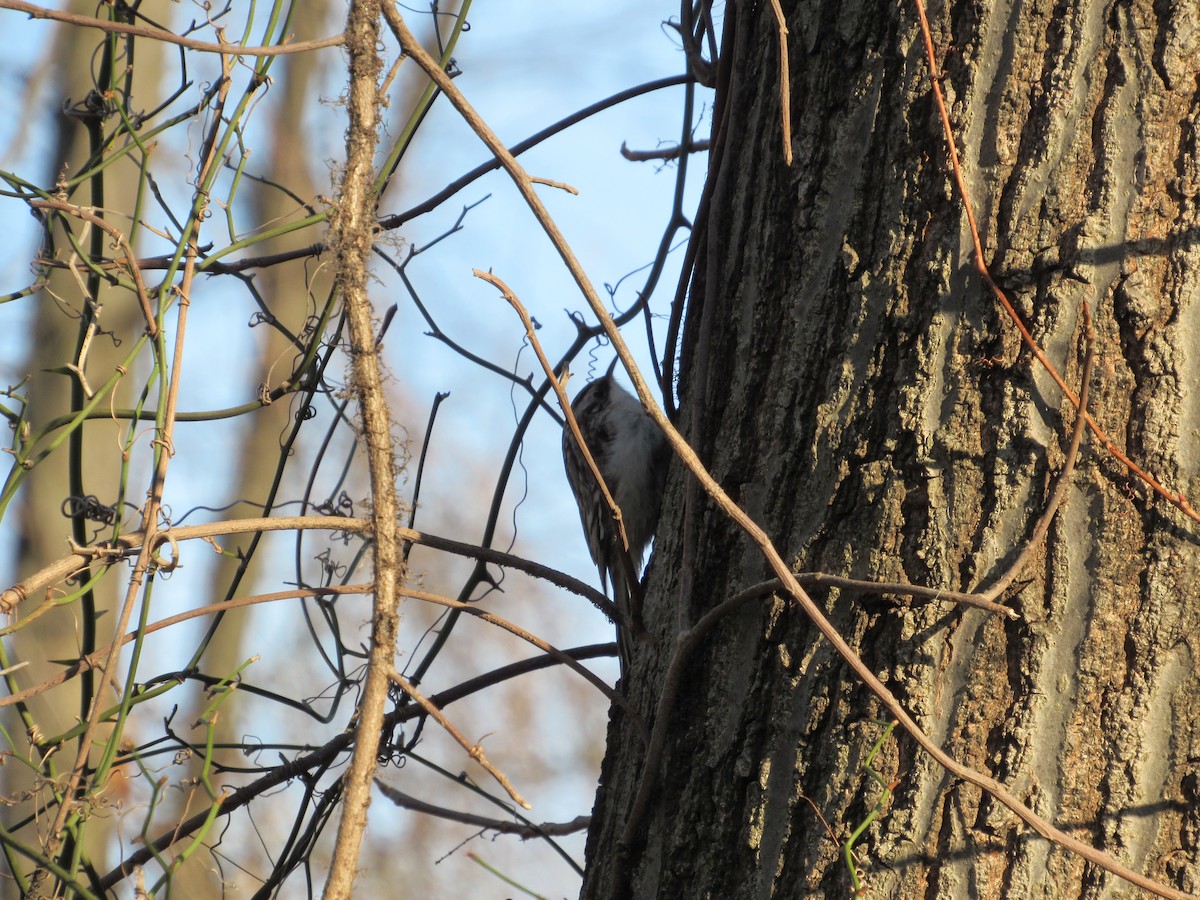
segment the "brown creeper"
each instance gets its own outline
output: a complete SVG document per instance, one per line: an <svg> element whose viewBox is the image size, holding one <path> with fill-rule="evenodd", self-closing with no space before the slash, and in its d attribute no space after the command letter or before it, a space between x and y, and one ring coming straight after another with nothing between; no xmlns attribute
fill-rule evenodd
<svg viewBox="0 0 1200 900"><path fill-rule="evenodd" d="M640 628L640 585L635 581L646 549L657 527L670 452L665 437L634 396L618 385L613 375L616 359L605 375L582 388L571 405L582 436L620 511L629 545L629 567L623 559L622 543L610 509L568 426L564 423L563 450L565 469L577 503L591 557L599 570L602 589L612 582L614 603ZM631 639L626 629L618 627L618 644L622 680L631 661Z"/></svg>

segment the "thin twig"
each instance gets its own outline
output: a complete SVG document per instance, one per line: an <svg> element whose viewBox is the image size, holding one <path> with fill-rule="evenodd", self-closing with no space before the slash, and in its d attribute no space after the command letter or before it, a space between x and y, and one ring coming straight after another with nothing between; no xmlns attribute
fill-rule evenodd
<svg viewBox="0 0 1200 900"><path fill-rule="evenodd" d="M1052 489L1050 499L1045 510L1035 525L1032 535L1007 571L986 591L980 595L988 600L996 600L1016 578L1033 552L1043 542L1051 523L1064 498L1075 468L1085 426L1094 356L1094 333L1089 305L1085 301L1083 305L1085 353L1080 381L1079 404L1075 423L1063 466Z"/></svg>
<svg viewBox="0 0 1200 900"><path fill-rule="evenodd" d="M821 572L801 572L795 574L796 580L806 588L835 588L850 592L899 596L976 608L1012 619L1019 619L1019 614L1011 607L985 599L978 594L897 582L874 581L832 575ZM780 579L772 578L745 588L734 597L748 600L786 592L786 587Z"/></svg>
<svg viewBox="0 0 1200 900"><path fill-rule="evenodd" d="M312 752L281 764L258 779L228 794L221 803L217 815L227 817L267 792L305 774L328 766L349 747L355 737L351 732L343 732ZM180 840L194 833L209 821L212 810L203 810L194 816L167 829L155 839L149 839L99 880L98 886L107 891L129 875L136 866L143 865ZM436 694L428 699L440 708L491 687L499 682L555 664L553 660L538 657L503 667ZM384 731L424 714L416 704L409 704L389 713L384 719ZM578 648L566 652L575 659L586 659L601 655L611 655L614 649L612 643Z"/></svg>
<svg viewBox="0 0 1200 900"><path fill-rule="evenodd" d="M536 177L532 180L536 183L561 190L572 195L578 196L579 190L567 183L542 177Z"/></svg>
<svg viewBox="0 0 1200 900"><path fill-rule="evenodd" d="M586 460L607 502L620 539L618 564L622 567L631 595L628 611L619 602L615 604L621 613L616 621L626 632L640 637L644 633L640 613L642 600L640 580L632 557L620 507L610 493L606 483L589 449L584 441L572 407L565 402L565 392L542 348L531 318L521 302L502 280L492 274L475 270L474 274L494 285L519 315L526 330L526 337L539 361L548 380L553 386L577 446L582 448ZM643 731L643 738L647 737L644 726L630 707L623 703ZM621 674L624 679L627 661L621 656Z"/></svg>
<svg viewBox="0 0 1200 900"><path fill-rule="evenodd" d="M535 825L501 820L446 808L420 800L387 785L376 778L375 784L387 798L400 807L447 820L471 825L499 833L516 835L524 839L564 836L584 831L590 826L591 816L579 816L570 822L562 823L546 823Z"/></svg>
<svg viewBox="0 0 1200 900"><path fill-rule="evenodd" d="M141 635L145 636L195 618L217 614L254 605L296 598L318 598L370 593L372 584L364 583L306 589L296 588L278 592L242 597L210 604L185 611L150 624L141 630L126 633L119 642L122 646L131 643ZM87 671L97 668L113 647L109 643L82 657L57 674L40 683L0 699L0 708L18 704L58 686Z"/></svg>
<svg viewBox="0 0 1200 900"><path fill-rule="evenodd" d="M588 669L537 636L498 616L480 609L475 605L428 592L401 587L399 593L403 596L446 607L480 619L507 631L533 645L579 674L613 702L624 710L641 735L644 743L649 741L650 734L644 722L627 699Z"/></svg>
<svg viewBox="0 0 1200 900"><path fill-rule="evenodd" d="M456 541L426 532L400 528L397 533L402 540L461 556L518 570L567 590L586 599L607 616L623 622L621 609L594 588L556 569L495 549ZM136 554L147 539L144 531L123 534L114 547L108 544L75 548L75 552L60 559L0 593L0 614L12 612L15 607L32 596L68 579L79 576L84 570L99 564L107 565ZM372 526L369 519L332 516L284 517L280 516L229 520L212 523L153 531L149 539L155 550L164 542L179 542L235 534L290 530L322 530L369 535Z"/></svg>
<svg viewBox="0 0 1200 900"><path fill-rule="evenodd" d="M374 587L370 582L312 588L294 588L283 591L236 598L217 602L188 610L147 625L140 634L148 635L196 618L224 613L236 609L283 600L358 595L370 593ZM403 590L402 595L450 608L456 608L518 636L542 650L545 664L561 664L576 671L618 705L628 704L625 699L578 662L581 658L577 650L560 650L504 619L459 601L424 592ZM0 698L0 708L18 704L60 685L82 673L97 668L111 649L111 645L106 645L75 661L60 673L38 684L6 697ZM610 643L589 648L589 656L616 655L615 644ZM129 644L140 636L138 631L125 633L121 641L122 645ZM13 671L25 667L29 662L25 661L8 668ZM633 720L640 721L632 708L626 708Z"/></svg>
<svg viewBox="0 0 1200 900"><path fill-rule="evenodd" d="M772 9L775 16L779 43L779 88L781 111L781 128L785 163L789 166L793 164L790 88L790 67L788 45L788 30L785 17L779 0L771 0Z"/></svg>
<svg viewBox="0 0 1200 900"><path fill-rule="evenodd" d="M623 549L628 557L629 543L620 509L609 489L582 434L564 388L540 345L533 323L527 311L516 296L500 278L492 273L475 269L472 274L497 288L508 303L515 309L525 328L526 335L558 399L568 426L576 444L581 450L592 475L599 486L616 525ZM631 584L637 579L634 575Z"/></svg>
<svg viewBox="0 0 1200 900"><path fill-rule="evenodd" d="M118 229L96 214L93 210L54 199L37 199L29 201L30 206L37 209L52 209L71 214L100 228L110 235L124 256L126 268L130 274L147 326L147 333L152 340L158 335L158 328L145 285L137 262L124 234Z"/></svg>
<svg viewBox="0 0 1200 900"><path fill-rule="evenodd" d="M59 21L74 25L93 28L109 32L147 38L181 46L194 51L227 54L238 56L280 56L343 45L345 41L345 35L337 35L321 39L296 42L267 47L243 47L231 42L211 43L180 36L164 30L103 19L41 7L23 0L0 0L0 9L9 9L25 13L32 18ZM223 29L218 29L218 37L222 37Z"/></svg>
<svg viewBox="0 0 1200 900"><path fill-rule="evenodd" d="M472 743L462 736L444 714L415 688L410 682L397 672L393 671L390 679L411 699L431 717L481 766L496 780L516 803L526 809L532 809L531 805L525 800L501 771L488 761L480 743Z"/></svg>
<svg viewBox="0 0 1200 900"><path fill-rule="evenodd" d="M33 596L81 573L92 565L101 564L106 565L138 554L148 544L153 552L167 539L165 530L153 528L148 532L141 530L121 535L115 545L107 543L86 547L73 547L74 552L61 558L0 593L0 614L10 613L21 603ZM267 531L317 529L362 533L370 532L370 520L328 516L268 517L233 520L169 529L174 541L205 539L222 535Z"/></svg>

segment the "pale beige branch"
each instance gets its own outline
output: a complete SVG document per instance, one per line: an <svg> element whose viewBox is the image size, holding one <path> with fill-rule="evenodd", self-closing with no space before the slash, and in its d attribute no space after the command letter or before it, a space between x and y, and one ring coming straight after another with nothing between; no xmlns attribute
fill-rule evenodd
<svg viewBox="0 0 1200 900"><path fill-rule="evenodd" d="M394 670L391 674L392 681L412 700L440 725L467 753L475 761L503 788L516 803L526 809L532 809L531 805L522 797L505 775L488 760L480 743L471 743L459 732L442 712L426 698L406 679Z"/></svg>
<svg viewBox="0 0 1200 900"><path fill-rule="evenodd" d="M401 588L399 595L440 606L458 610L516 636L538 648L545 655L579 674L613 702L624 707L633 721L641 729L644 738L648 738L648 731L626 699L572 656L513 623L471 604L427 592ZM225 600L190 609L147 625L139 632L143 636L164 630L185 621L256 605L291 599L319 598L368 594L373 590L373 583L354 583L313 588L298 588ZM112 648L111 643L81 657L61 672L40 683L0 699L0 708L20 703L60 685L82 673L97 668ZM138 638L139 631L130 631L122 637L121 644L126 645ZM21 662L9 668L15 671L25 666L28 662Z"/></svg>
<svg viewBox="0 0 1200 900"><path fill-rule="evenodd" d="M400 588L400 595L446 607L480 619L498 627L532 644L564 665L575 671L626 712L632 723L639 731L644 741L649 742L649 732L643 720L625 697L576 660L535 635L504 619L480 609L476 605L423 591L406 588Z"/></svg>
<svg viewBox="0 0 1200 900"><path fill-rule="evenodd" d="M781 111L781 128L785 163L789 166L793 163L790 88L790 68L788 44L788 30L785 17L779 0L771 0L772 9L775 16L779 45L779 88Z"/></svg>
<svg viewBox="0 0 1200 900"><path fill-rule="evenodd" d="M621 511L612 495L582 435L572 407L567 401L565 391L538 339L531 317L519 299L503 281L492 273L473 270L475 275L496 287L517 313L525 327L526 337L532 347L547 378L553 386L576 445L582 448L583 455L607 503L621 541L620 560L628 584L635 587L634 603L629 611L621 610L617 622L638 636L644 632L640 617L640 582L636 568L629 550L629 544Z"/></svg>
<svg viewBox="0 0 1200 900"><path fill-rule="evenodd" d="M73 546L72 553L59 559L0 593L0 614L12 612L20 603L37 594L78 575L93 565L106 565L138 554L147 543L147 531L141 530L122 535L115 545L103 544L87 547ZM242 519L169 529L174 541L211 538L222 535L283 530L320 529L361 533L370 531L370 520L331 516L283 517ZM162 542L168 541L166 530L152 529L149 538L150 551L154 552Z"/></svg>
<svg viewBox="0 0 1200 900"><path fill-rule="evenodd" d="M112 237L117 247L124 255L127 269L134 283L135 289L147 326L147 332L152 339L157 336L158 328L138 262L122 232L95 213L93 209L78 206L54 199L36 199L30 201L30 206L39 209L52 209L70 214L99 227Z"/></svg>
<svg viewBox="0 0 1200 900"><path fill-rule="evenodd" d="M107 20L48 8L19 0L0 0L0 9L8 9L25 13L32 18L58 21L73 25L156 40L201 52L230 54L234 56L279 56L344 45L346 35L337 35L321 39L292 42L276 46L262 47L243 47L233 43L211 43L185 37L160 29ZM223 29L218 29L218 37L222 34Z"/></svg>
<svg viewBox="0 0 1200 900"><path fill-rule="evenodd" d="M289 599L360 594L368 593L372 588L372 584L352 584L307 589L295 588L290 590L231 599L188 610L147 625L140 633L144 636L169 628L184 621L259 604ZM40 683L0 699L0 708L24 702L57 686L87 671L97 668L112 648L111 643L81 658L54 676ZM133 642L139 635L138 631L125 633L120 642L122 646ZM28 663L23 663L10 668L15 669Z"/></svg>
<svg viewBox="0 0 1200 900"><path fill-rule="evenodd" d="M146 540L146 532L138 531L122 535L115 545L107 543L85 547L74 547L72 553L56 561L0 593L0 613L10 613L22 602L71 578L80 576L85 570L97 565L108 565L136 554ZM597 590L556 569L495 549L456 541L426 532L402 528L396 531L400 539L449 553L519 570L583 597L612 619L622 621L622 612ZM154 531L149 539L156 549L164 541L182 542L197 539L209 541L215 537L225 535L290 530L325 530L358 534L371 534L370 519L333 516L305 516L237 519ZM0 638L14 630L14 626L0 631Z"/></svg>
<svg viewBox="0 0 1200 900"><path fill-rule="evenodd" d="M534 177L532 182L565 191L570 194L577 196L579 193L578 189L567 183L542 177Z"/></svg>
<svg viewBox="0 0 1200 900"><path fill-rule="evenodd" d="M628 551L629 543L620 509L610 491L581 432L564 388L544 353L536 336L536 330L528 313L510 288L497 276L492 273L475 269L472 274L497 288L505 299L515 310L525 326L526 336L530 341L561 406L566 421L577 446L581 448L585 460L602 493L611 513L624 549Z"/></svg>
<svg viewBox="0 0 1200 900"><path fill-rule="evenodd" d="M375 150L378 142L378 88L382 62L380 54L379 0L351 0L345 33L349 61L348 124L346 135L346 166L332 214L328 244L334 249L337 281L342 293L350 343L351 385L360 409L362 438L369 469L372 509L374 602L367 669L357 710L355 743L348 771L344 774L342 809L324 895L327 900L347 900L352 894L369 804L398 630L398 591L407 575L399 544L400 506L396 486L397 466L391 422L378 351L368 278L377 199L373 191Z"/></svg>

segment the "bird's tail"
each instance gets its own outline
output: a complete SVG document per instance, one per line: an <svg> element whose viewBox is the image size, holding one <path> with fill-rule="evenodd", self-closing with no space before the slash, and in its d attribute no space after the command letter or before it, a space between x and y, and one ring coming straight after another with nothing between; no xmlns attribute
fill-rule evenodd
<svg viewBox="0 0 1200 900"><path fill-rule="evenodd" d="M623 686L627 686L625 680L631 667L635 640L643 634L641 611L641 584L636 575L636 570L631 559L622 560L618 557L617 564L610 570L609 574L613 589L613 601L628 623L617 622L617 639L620 676ZM627 570L624 561L629 563Z"/></svg>

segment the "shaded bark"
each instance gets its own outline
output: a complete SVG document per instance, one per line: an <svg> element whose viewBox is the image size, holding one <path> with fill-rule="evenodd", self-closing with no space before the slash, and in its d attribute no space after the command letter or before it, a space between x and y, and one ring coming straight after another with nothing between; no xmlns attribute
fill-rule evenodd
<svg viewBox="0 0 1200 900"><path fill-rule="evenodd" d="M914 8L813 2L789 12L794 167L781 162L777 35L769 8L738 5L728 9L708 226L695 269L681 363L681 425L723 487L791 554L798 569L967 590L986 582L1016 556L1043 504L1075 414L975 277L961 204L953 194ZM930 11L950 112L992 270L1068 383L1078 383L1082 303L1092 304L1098 334L1093 414L1144 468L1190 497L1197 479L1198 376L1197 121L1200 117L1200 40L1185 4L1071 2L1048 4L953 3ZM976 610L827 591L821 599L830 617L927 731L960 760L1001 780L1043 816L1139 870L1183 890L1200 891L1196 801L1200 734L1193 592L1200 527L1153 498L1099 446L1090 445L1046 544L1006 596L1021 617L1010 623ZM852 883L839 846L876 806L881 789L861 768L879 734L878 705L796 610L776 599L747 607L720 625L688 670L689 689L678 701L650 812L628 847L620 844L645 752L625 722L614 716L589 847L584 896L848 896ZM894 795L855 847L870 896L1132 896L1129 886L1028 834L1013 815L975 790L955 783L898 733L874 761ZM627 693L650 718L675 631L769 573L758 553L678 474L670 481L645 607L652 638L640 647Z"/></svg>

